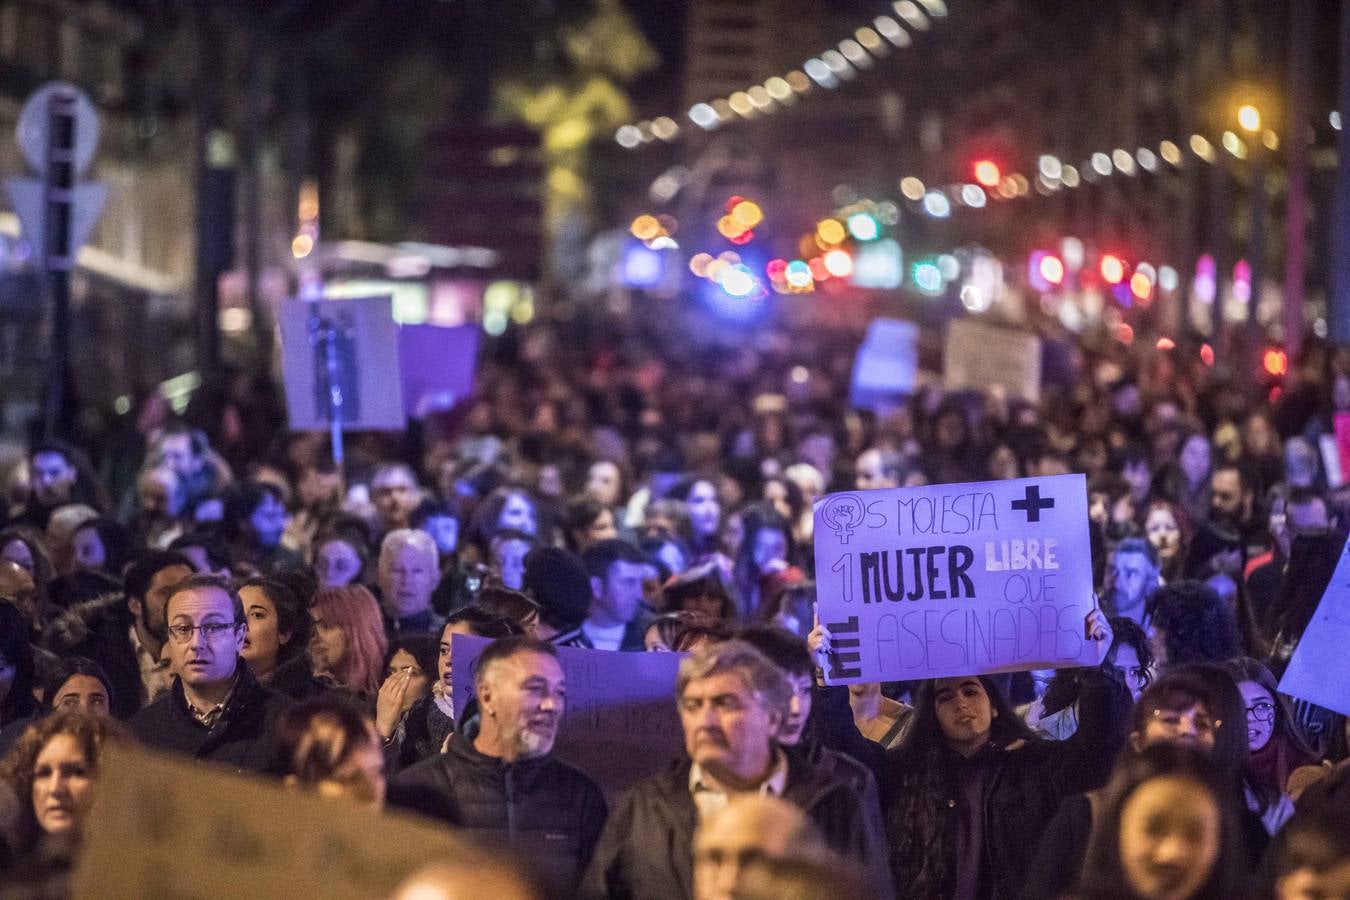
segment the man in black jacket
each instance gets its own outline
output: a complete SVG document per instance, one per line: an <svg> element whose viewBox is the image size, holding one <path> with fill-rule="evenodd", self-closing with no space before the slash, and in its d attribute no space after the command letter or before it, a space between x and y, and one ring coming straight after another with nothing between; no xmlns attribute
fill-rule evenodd
<svg viewBox="0 0 1350 900"><path fill-rule="evenodd" d="M820 770L799 753L783 749L776 741L790 702L791 690L781 671L754 647L742 641L727 641L704 649L681 661L676 690L689 758L642 782L623 799L610 818L583 883L584 897L661 900L693 897L693 838L699 822L711 819L736 796L759 794L779 797L803 809L833 850L866 866L877 884L877 896L890 896L883 836L870 828L863 802L845 780Z"/></svg>
<svg viewBox="0 0 1350 900"><path fill-rule="evenodd" d="M82 603L64 613L48 627L43 642L46 648L61 657L82 656L97 662L108 675L113 687L113 715L125 720L165 692L171 683L167 664L161 659L167 638L165 608L170 588L194 573L190 560L177 552L156 551L146 551L127 568L124 581L125 596L117 594Z"/></svg>
<svg viewBox="0 0 1350 900"><path fill-rule="evenodd" d="M241 598L228 581L212 575L191 575L171 589L167 602L169 646L175 677L171 691L131 718L129 725L135 737L150 747L172 751L243 770L272 771L275 767L274 735L278 718L291 701L263 687L255 680L239 655L247 632Z"/></svg>
<svg viewBox="0 0 1350 900"><path fill-rule="evenodd" d="M413 765L391 782L387 802L459 827L484 844L513 850L558 897L574 897L577 884L590 859L606 818L606 806L600 790L588 777L550 755L565 706L566 680L552 644L516 635L492 642L479 657L475 669L475 685L482 721L477 735L454 732L445 753Z"/></svg>

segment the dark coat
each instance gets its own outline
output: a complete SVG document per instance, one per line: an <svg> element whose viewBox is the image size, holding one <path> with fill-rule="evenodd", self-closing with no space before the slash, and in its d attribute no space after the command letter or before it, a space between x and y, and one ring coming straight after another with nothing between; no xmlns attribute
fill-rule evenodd
<svg viewBox="0 0 1350 900"><path fill-rule="evenodd" d="M582 895L590 900L667 900L692 897L693 883L692 843L699 815L688 786L691 762L686 758L665 771L640 782L623 797L610 818L583 883ZM862 800L842 778L826 774L797 753L788 752L788 781L782 798L800 807L821 831L830 846L843 855L866 864L880 884L878 896L890 896L882 836L869 828Z"/></svg>
<svg viewBox="0 0 1350 900"><path fill-rule="evenodd" d="M266 680L265 685L268 689L297 701L328 693L334 689L334 685L314 674L307 654L301 653L277 667Z"/></svg>
<svg viewBox="0 0 1350 900"><path fill-rule="evenodd" d="M119 719L128 719L145 705L146 699L137 656L128 636L133 620L125 596L119 593L76 605L61 615L47 627L42 643L44 647L62 658L83 656L97 663L107 675L112 686L111 711Z"/></svg>
<svg viewBox="0 0 1350 900"><path fill-rule="evenodd" d="M606 818L606 805L601 791L590 778L552 756L510 763L479 753L470 740L457 732L451 739L446 752L413 765L394 778L388 788L388 803L461 828L472 838L488 846L509 848L538 875L542 882L557 896L574 896L577 883L590 860Z"/></svg>
<svg viewBox="0 0 1350 900"><path fill-rule="evenodd" d="M413 703L395 731L386 748L386 771L392 776L420 761L439 753L446 739L455 729L455 724L437 705L429 693Z"/></svg>
<svg viewBox="0 0 1350 900"><path fill-rule="evenodd" d="M277 721L284 710L293 703L291 699L259 685L241 658L237 661L239 680L220 717L212 728L207 728L195 719L188 707L181 681L175 677L171 691L131 718L128 723L135 737L149 747L178 753L232 767L239 771L278 772L275 742Z"/></svg>
<svg viewBox="0 0 1350 900"><path fill-rule="evenodd" d="M1104 783L1124 743L1128 722L1129 692L1093 670L1084 670L1079 729L1068 741L1018 740L1004 747L991 744L980 752L990 756L983 794L983 853L997 898L1017 897L1045 830L1065 797L1095 789ZM883 808L892 847L892 873L899 890L910 889L914 897L949 895L955 883L958 818L964 803L957 777L945 777L947 797L934 798L941 834L921 836L915 852L923 853L925 848L949 848L942 890L926 892L916 883L918 859L902 859L896 851L898 834L915 823L897 822L895 792L902 789L903 772L933 763L904 744L887 755L891 770L883 791ZM943 745L938 755L943 761L955 755Z"/></svg>

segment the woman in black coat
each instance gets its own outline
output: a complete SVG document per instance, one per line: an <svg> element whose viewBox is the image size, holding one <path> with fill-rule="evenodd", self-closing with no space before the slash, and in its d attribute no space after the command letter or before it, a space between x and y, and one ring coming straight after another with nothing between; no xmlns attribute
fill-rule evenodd
<svg viewBox="0 0 1350 900"><path fill-rule="evenodd" d="M894 880L898 894L915 898L1016 898L1041 835L1063 798L1103 784L1124 740L1129 704L1128 692L1096 668L1083 670L1078 731L1067 741L1039 740L1025 725L989 677L969 676L926 681L918 692L913 725L901 745L888 755L883 803ZM1110 626L1098 610L1088 616L1088 635L1110 643Z"/></svg>

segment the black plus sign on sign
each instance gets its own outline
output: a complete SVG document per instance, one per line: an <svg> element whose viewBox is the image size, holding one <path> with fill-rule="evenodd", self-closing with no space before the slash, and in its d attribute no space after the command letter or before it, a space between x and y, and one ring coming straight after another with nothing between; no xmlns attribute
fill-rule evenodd
<svg viewBox="0 0 1350 900"><path fill-rule="evenodd" d="M1024 511L1028 522L1040 522L1040 510L1055 507L1055 501L1050 498L1041 499L1039 492L1039 487L1035 485L1027 486L1024 498L1020 500L1016 500L1011 503L1012 509L1019 509Z"/></svg>

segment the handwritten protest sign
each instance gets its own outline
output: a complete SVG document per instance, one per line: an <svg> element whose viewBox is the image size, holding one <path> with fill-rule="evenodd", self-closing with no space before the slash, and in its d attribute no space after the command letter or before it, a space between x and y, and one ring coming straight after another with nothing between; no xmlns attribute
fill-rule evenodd
<svg viewBox="0 0 1350 900"><path fill-rule="evenodd" d="M342 400L340 415L343 430L381 429L388 430L403 429L405 423L399 368L398 326L392 316L390 296L312 301L288 300L281 305L278 316L283 348L283 371L290 429L328 429L333 389L336 385Z"/></svg>
<svg viewBox="0 0 1350 900"><path fill-rule="evenodd" d="M1084 619L1094 606L1085 480L1081 474L1039 478L842 493L826 496L814 506L815 554L820 620L834 636L827 678L832 685L1098 664L1107 648L1084 637Z"/></svg>
<svg viewBox="0 0 1350 900"><path fill-rule="evenodd" d="M389 896L402 879L431 861L477 859L482 853L448 831L399 814L378 814L344 801L328 800L198 763L126 747L110 747L101 759L98 789L73 887L76 900L141 900L145 898L266 897L309 897L339 900Z"/></svg>
<svg viewBox="0 0 1350 900"><path fill-rule="evenodd" d="M1326 589L1313 616L1294 650L1288 666L1278 686L1280 691L1350 717L1350 679L1345 676L1346 647L1350 647L1350 541L1343 549Z"/></svg>
<svg viewBox="0 0 1350 900"><path fill-rule="evenodd" d="M558 647L558 656L567 680L567 704L555 749L561 759L588 774L609 796L660 770L683 753L683 734L673 693L681 653L637 653ZM452 685L456 710L464 710L474 695L472 667L490 639L455 634L452 639Z"/></svg>
<svg viewBox="0 0 1350 900"><path fill-rule="evenodd" d="M1040 397L1042 352L1039 338L1035 335L974 320L956 319L949 322L944 351L944 387L949 391L973 389L982 391L1000 385L1009 396L1037 403Z"/></svg>

